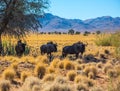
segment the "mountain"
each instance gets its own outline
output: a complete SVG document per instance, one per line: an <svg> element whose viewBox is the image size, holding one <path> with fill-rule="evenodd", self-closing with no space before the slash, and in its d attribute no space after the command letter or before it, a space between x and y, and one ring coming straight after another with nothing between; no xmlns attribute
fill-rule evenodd
<svg viewBox="0 0 120 91"><path fill-rule="evenodd" d="M87 31L91 31L89 32L99 30L104 32L105 31L113 31L120 30L120 17L113 18L109 16L98 17L98 18L83 20L85 21L78 19L68 19L62 18L58 16L53 15L49 13L46 13L43 18L38 18L42 26L42 29L38 29L41 31L50 32L59 31L64 32L62 31L66 32L70 29L74 29L76 31L81 31L79 32Z"/></svg>

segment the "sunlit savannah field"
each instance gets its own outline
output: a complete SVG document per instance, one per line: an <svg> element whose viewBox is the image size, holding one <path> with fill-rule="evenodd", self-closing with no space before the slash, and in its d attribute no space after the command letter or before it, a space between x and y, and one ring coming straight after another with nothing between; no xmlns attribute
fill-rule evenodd
<svg viewBox="0 0 120 91"><path fill-rule="evenodd" d="M15 55L7 56L1 56L0 59L0 91L116 91L120 91L120 63L119 59L116 58L115 53L116 48L113 46L96 46L95 42L97 38L102 35L91 34L87 36L82 35L84 34L75 35L61 34L62 35L56 34L28 34L26 37L22 38L22 42L25 42L30 51L28 55L23 55L22 57L18 57ZM75 55L69 55L65 58L64 59L60 59L60 58L62 54L62 48L67 45L71 45L77 42L80 41L87 44L85 53L84 53L82 58L79 57L78 59L73 59ZM54 59L50 62L47 56L48 55L41 55L40 52L40 45L45 44L50 41L54 41L52 42L57 43L58 52L52 53ZM15 46L17 42L17 38L13 38L6 36L2 36L2 41L3 39L4 44L8 45L10 44ZM110 34L103 34L106 36L110 36ZM9 88L6 90L4 90L4 88ZM10 90L9 89L10 86Z"/></svg>

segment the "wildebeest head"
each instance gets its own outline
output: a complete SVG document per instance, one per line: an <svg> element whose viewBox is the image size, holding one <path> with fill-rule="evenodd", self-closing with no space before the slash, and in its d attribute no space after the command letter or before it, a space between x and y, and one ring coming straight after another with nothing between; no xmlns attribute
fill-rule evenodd
<svg viewBox="0 0 120 91"><path fill-rule="evenodd" d="M87 45L88 44L84 44L84 43L79 41L79 42L74 43L73 46L75 46L77 52L81 52L81 53L85 52L85 48Z"/></svg>

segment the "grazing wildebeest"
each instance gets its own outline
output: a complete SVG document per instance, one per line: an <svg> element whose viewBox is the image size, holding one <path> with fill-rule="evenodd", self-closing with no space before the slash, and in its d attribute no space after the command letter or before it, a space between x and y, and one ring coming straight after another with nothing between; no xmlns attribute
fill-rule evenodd
<svg viewBox="0 0 120 91"><path fill-rule="evenodd" d="M48 43L43 45L40 47L41 55L45 54L46 52L47 54L48 55L51 57L51 53L53 52L57 52L57 44L55 44L52 42L48 42Z"/></svg>
<svg viewBox="0 0 120 91"><path fill-rule="evenodd" d="M69 46L65 46L62 51L62 57L66 57L68 53L69 54L75 54L77 59L80 52L81 53L81 57L85 51L85 46L88 45L81 42L77 42L77 43L72 44L74 45Z"/></svg>
<svg viewBox="0 0 120 91"><path fill-rule="evenodd" d="M25 48L26 44L21 42L21 41L20 39L15 47L15 49L17 56L23 56L21 55L25 52Z"/></svg>

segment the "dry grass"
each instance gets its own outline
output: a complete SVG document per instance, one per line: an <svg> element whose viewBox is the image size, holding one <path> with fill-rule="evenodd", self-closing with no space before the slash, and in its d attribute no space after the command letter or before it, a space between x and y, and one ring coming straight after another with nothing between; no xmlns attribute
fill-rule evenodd
<svg viewBox="0 0 120 91"><path fill-rule="evenodd" d="M84 72L86 75L86 76L90 77L95 78L97 74L97 68L94 66L87 66L89 67L85 67Z"/></svg>
<svg viewBox="0 0 120 91"><path fill-rule="evenodd" d="M21 73L20 78L23 83L27 77L31 75L29 72L24 71L22 72Z"/></svg>
<svg viewBox="0 0 120 91"><path fill-rule="evenodd" d="M46 72L46 66L43 64L40 64L36 65L36 66L34 70L35 75L40 78L42 79Z"/></svg>
<svg viewBox="0 0 120 91"><path fill-rule="evenodd" d="M69 71L67 74L67 77L69 81L74 81L75 78L77 74L73 69L73 71Z"/></svg>
<svg viewBox="0 0 120 91"><path fill-rule="evenodd" d="M53 74L46 74L43 79L45 81L54 81L55 77L55 75Z"/></svg>
<svg viewBox="0 0 120 91"><path fill-rule="evenodd" d="M89 91L87 86L84 84L79 84L81 83L77 84L76 85L76 91Z"/></svg>
<svg viewBox="0 0 120 91"><path fill-rule="evenodd" d="M33 88L34 90L36 86L39 87L41 86L41 82L38 78L34 77L30 77L26 78L24 83L23 84L23 91L33 91ZM35 87L34 88L34 86L35 86Z"/></svg>
<svg viewBox="0 0 120 91"><path fill-rule="evenodd" d="M15 76L15 71L12 69L6 69L3 73L3 78L6 80L13 81L13 80Z"/></svg>
<svg viewBox="0 0 120 91"><path fill-rule="evenodd" d="M9 81L7 80L0 80L0 91L10 91L11 85Z"/></svg>
<svg viewBox="0 0 120 91"><path fill-rule="evenodd" d="M75 68L75 64L74 66L73 62L66 60L64 60L64 69L69 70L74 70Z"/></svg>
<svg viewBox="0 0 120 91"><path fill-rule="evenodd" d="M0 78L2 75L2 78L5 73L4 69L5 70L12 70L8 68L12 68L15 72L21 73L21 77L16 76L15 74L13 78L8 75L9 76L11 80L16 79L14 80L21 83L23 88L21 91L76 91L80 91L81 88L86 88L86 90L97 91L97 89L91 89L99 86L103 89L100 91L109 91L107 87L107 84L111 81L109 80L108 79L108 74L110 75L112 79L114 79L116 88L120 87L119 86L118 83L115 82L120 79L118 77L120 74L120 68L119 61L115 59L115 62L114 59L113 61L115 48L110 46L109 47L97 46L95 45L94 41L96 40L96 36L91 34L87 36L79 35L40 35L36 36L36 34L31 34L25 38L24 39L29 47L30 45L30 54L27 56L22 56L21 58L10 56L8 56L0 57L0 73L1 71ZM59 58L61 55L62 48L65 46L70 45L79 41L84 42L84 43L88 42L88 46L86 46L86 50L83 56L83 57L86 55L91 54L96 58L101 60L99 56L101 54L105 54L105 56L109 58L104 60L106 63L99 62L101 63L96 63L92 62L88 63L85 63L84 59L71 60L67 57L71 57L73 56L69 55L64 59L60 60ZM58 45L58 52L52 54L54 59L50 62L49 61L47 57L47 55L41 55L40 53L40 49L39 49L42 44L46 44L48 41L52 41L57 43ZM12 84L13 89L17 90L15 89L21 88L21 85L14 86L12 82L11 86ZM11 40L13 44L17 43L17 40L13 38ZM110 52L110 56L104 53L105 51L103 50L107 50ZM31 75L35 77L29 77L27 72L31 72ZM118 74L118 76L114 77L114 72ZM6 36L5 39L4 38L2 39L8 41L7 40ZM8 71L10 72L5 72L11 74L12 72ZM44 78L42 79L37 79L39 78ZM112 60L111 62L109 61ZM99 77L101 78L96 78ZM0 80L2 79L1 77Z"/></svg>

